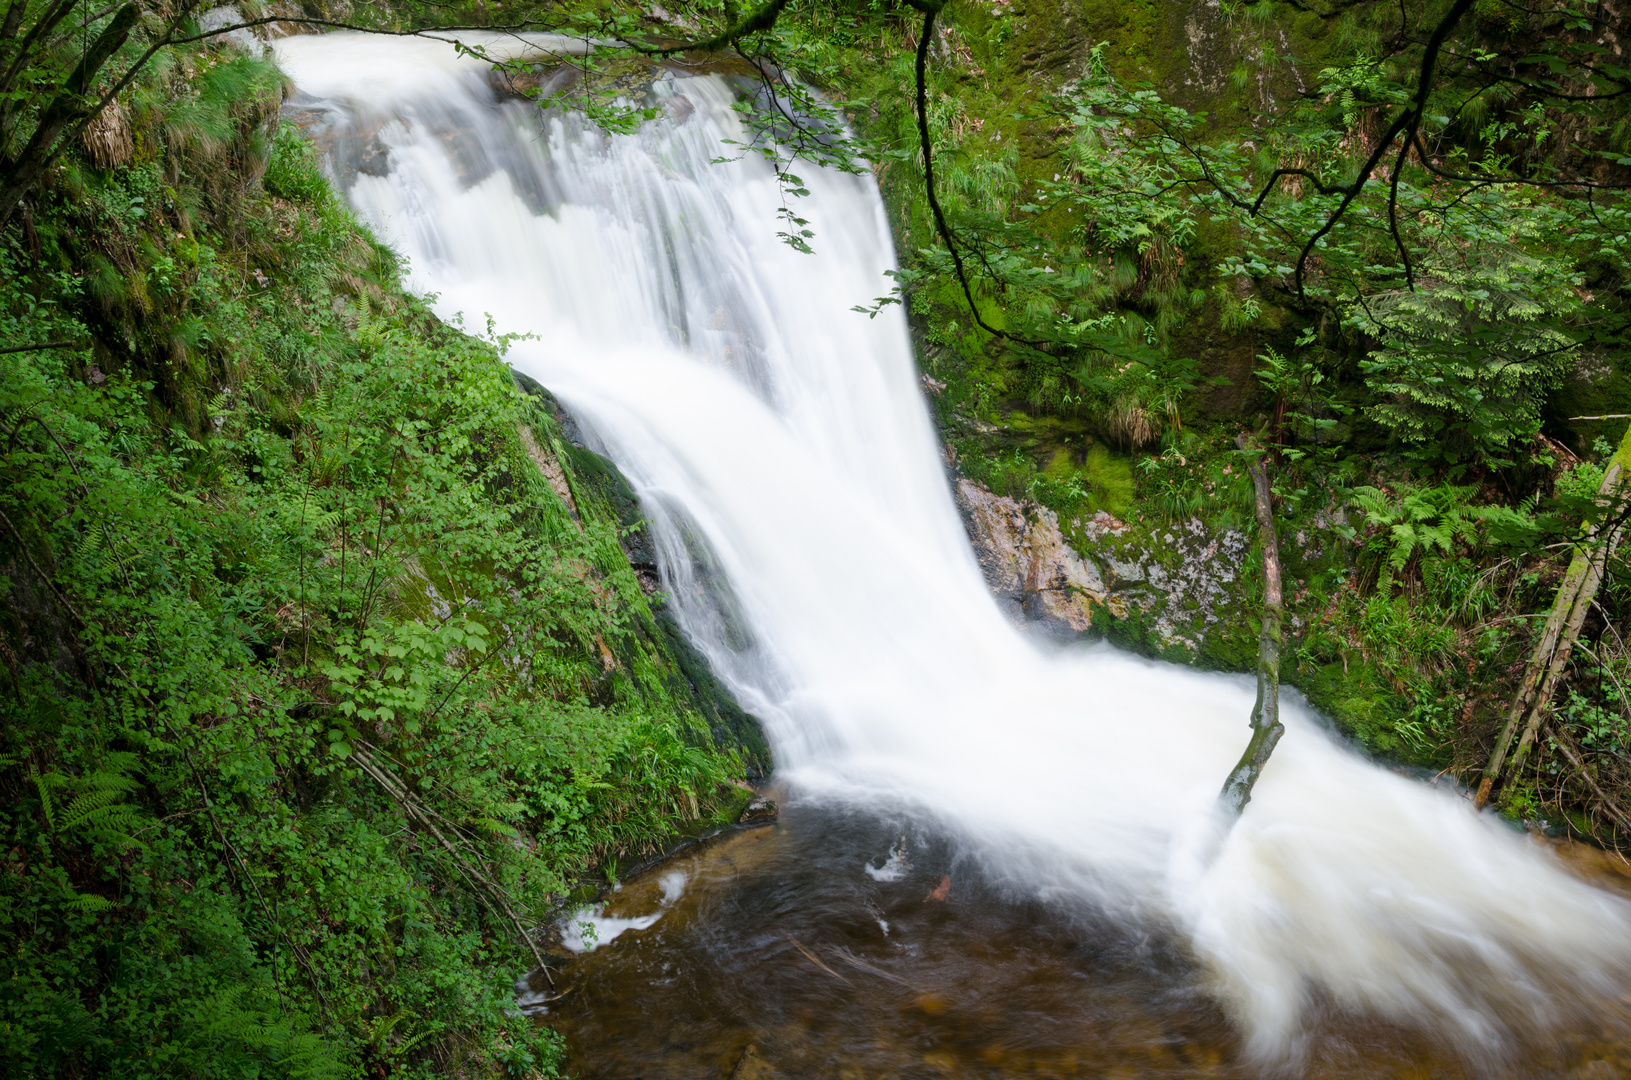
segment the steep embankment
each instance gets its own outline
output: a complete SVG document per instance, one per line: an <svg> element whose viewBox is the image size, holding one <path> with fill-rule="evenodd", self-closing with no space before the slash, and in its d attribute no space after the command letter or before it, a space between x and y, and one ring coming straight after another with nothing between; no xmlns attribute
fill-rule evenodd
<svg viewBox="0 0 1631 1080"><path fill-rule="evenodd" d="M284 81L266 60L211 48L168 59L126 96L85 152L66 158L0 243L0 345L46 344L8 354L0 368L0 628L6 720L0 731L4 884L0 886L0 1047L11 1075L439 1075L551 1069L553 1038L513 1015L510 980L536 962L523 940L596 862L615 867L676 829L739 805L734 779L768 765L762 739L661 620L618 540L632 526L626 493L603 461L572 445L548 396L518 392L496 344L441 324L399 286L397 262L337 202L300 137L277 122Z"/></svg>

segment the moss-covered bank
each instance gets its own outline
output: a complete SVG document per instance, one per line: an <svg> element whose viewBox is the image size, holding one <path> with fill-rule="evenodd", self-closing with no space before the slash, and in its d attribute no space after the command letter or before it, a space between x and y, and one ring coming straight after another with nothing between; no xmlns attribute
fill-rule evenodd
<svg viewBox="0 0 1631 1080"><path fill-rule="evenodd" d="M396 261L337 202L298 136L276 127L283 80L266 62L224 48L177 53L125 99L132 144L124 159L99 169L76 153L55 169L19 227L0 233L0 345L66 342L0 357L0 787L1 791L0 1049L10 1076L551 1075L559 1055L552 1035L515 1014L510 984L535 961L525 942L592 865L646 852L676 830L737 809L740 777L769 768L763 738L653 608L618 539L631 523L627 492L606 464L567 442L550 401L518 392L496 344L440 323L400 286Z"/></svg>

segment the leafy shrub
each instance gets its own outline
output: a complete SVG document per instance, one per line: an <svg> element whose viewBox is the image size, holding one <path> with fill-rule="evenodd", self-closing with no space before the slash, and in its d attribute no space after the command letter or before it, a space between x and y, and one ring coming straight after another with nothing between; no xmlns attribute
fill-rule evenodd
<svg viewBox="0 0 1631 1080"><path fill-rule="evenodd" d="M1367 380L1380 399L1366 410L1370 416L1434 461L1503 461L1538 431L1546 393L1560 385L1576 356L1567 323L1580 306L1575 293L1579 278L1567 260L1526 255L1499 244L1484 244L1480 255L1460 253L1435 267L1432 287L1376 295L1354 308L1353 325L1383 342L1363 364Z"/></svg>
<svg viewBox="0 0 1631 1080"><path fill-rule="evenodd" d="M277 139L267 183L284 201L217 202L199 189L165 190L152 163L85 179L89 195L40 207L38 260L14 233L0 236L0 341L96 340L96 348L12 354L0 370L0 623L9 711L0 732L1 947L10 960L0 991L0 1049L14 1075L329 1077L555 1071L560 1045L513 1014L512 979L535 962L515 926L538 926L593 861L645 848L683 821L714 813L741 763L709 742L657 637L649 608L618 544L619 521L584 501L576 521L530 460L520 430L568 464L549 416L517 391L495 347L440 324L395 282L395 267L331 196L309 154L288 128ZM103 257L119 282L105 301L84 277L44 268L83 265ZM210 181L241 192L253 162L234 151ZM200 202L212 206L209 229L189 217Z"/></svg>
<svg viewBox="0 0 1631 1080"><path fill-rule="evenodd" d="M334 199L334 194L310 144L291 123L283 123L278 126L273 142L271 154L263 180L266 190L273 195L301 204L314 207L327 207Z"/></svg>

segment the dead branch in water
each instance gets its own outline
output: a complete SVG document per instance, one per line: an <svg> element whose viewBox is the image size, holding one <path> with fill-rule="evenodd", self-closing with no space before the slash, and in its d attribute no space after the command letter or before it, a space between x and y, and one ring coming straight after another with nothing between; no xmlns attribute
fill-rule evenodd
<svg viewBox="0 0 1631 1080"><path fill-rule="evenodd" d="M786 939L802 954L809 960L825 972L846 985L850 985L849 980L825 963L812 951L790 935Z"/></svg>

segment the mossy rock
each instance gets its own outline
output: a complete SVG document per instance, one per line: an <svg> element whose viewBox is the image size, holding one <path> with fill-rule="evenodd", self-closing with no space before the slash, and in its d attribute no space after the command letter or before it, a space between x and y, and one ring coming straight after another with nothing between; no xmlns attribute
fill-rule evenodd
<svg viewBox="0 0 1631 1080"><path fill-rule="evenodd" d="M1126 617L1117 617L1103 606L1094 606L1092 623L1095 638L1101 636L1117 647L1147 658L1188 665L1193 658L1191 652L1180 644L1165 643L1146 609L1136 605L1130 605Z"/></svg>
<svg viewBox="0 0 1631 1080"><path fill-rule="evenodd" d="M733 747L741 752L750 780L768 776L774 762L760 721L742 709L714 674L706 658L686 639L669 607L658 596L652 604L653 625L647 627L649 639L680 674L668 688L704 717L717 747ZM541 404L561 437L562 462L581 502L594 502L596 511L608 514L619 524L619 539L632 568L655 573L656 561L649 537L648 522L632 486L614 463L584 446L582 435L575 421L549 390L524 373L511 370L518 388Z"/></svg>
<svg viewBox="0 0 1631 1080"><path fill-rule="evenodd" d="M1352 737L1370 753L1407 764L1427 766L1435 763L1430 754L1399 732L1396 721L1406 713L1405 705L1385 683L1371 663L1350 661L1346 670L1341 662L1298 666L1294 662L1285 666L1294 673L1287 681L1303 692L1312 706L1332 720L1341 732Z"/></svg>
<svg viewBox="0 0 1631 1080"><path fill-rule="evenodd" d="M1196 666L1206 669L1229 672L1255 672L1258 663L1259 623L1252 618L1217 622L1205 636L1195 659Z"/></svg>

